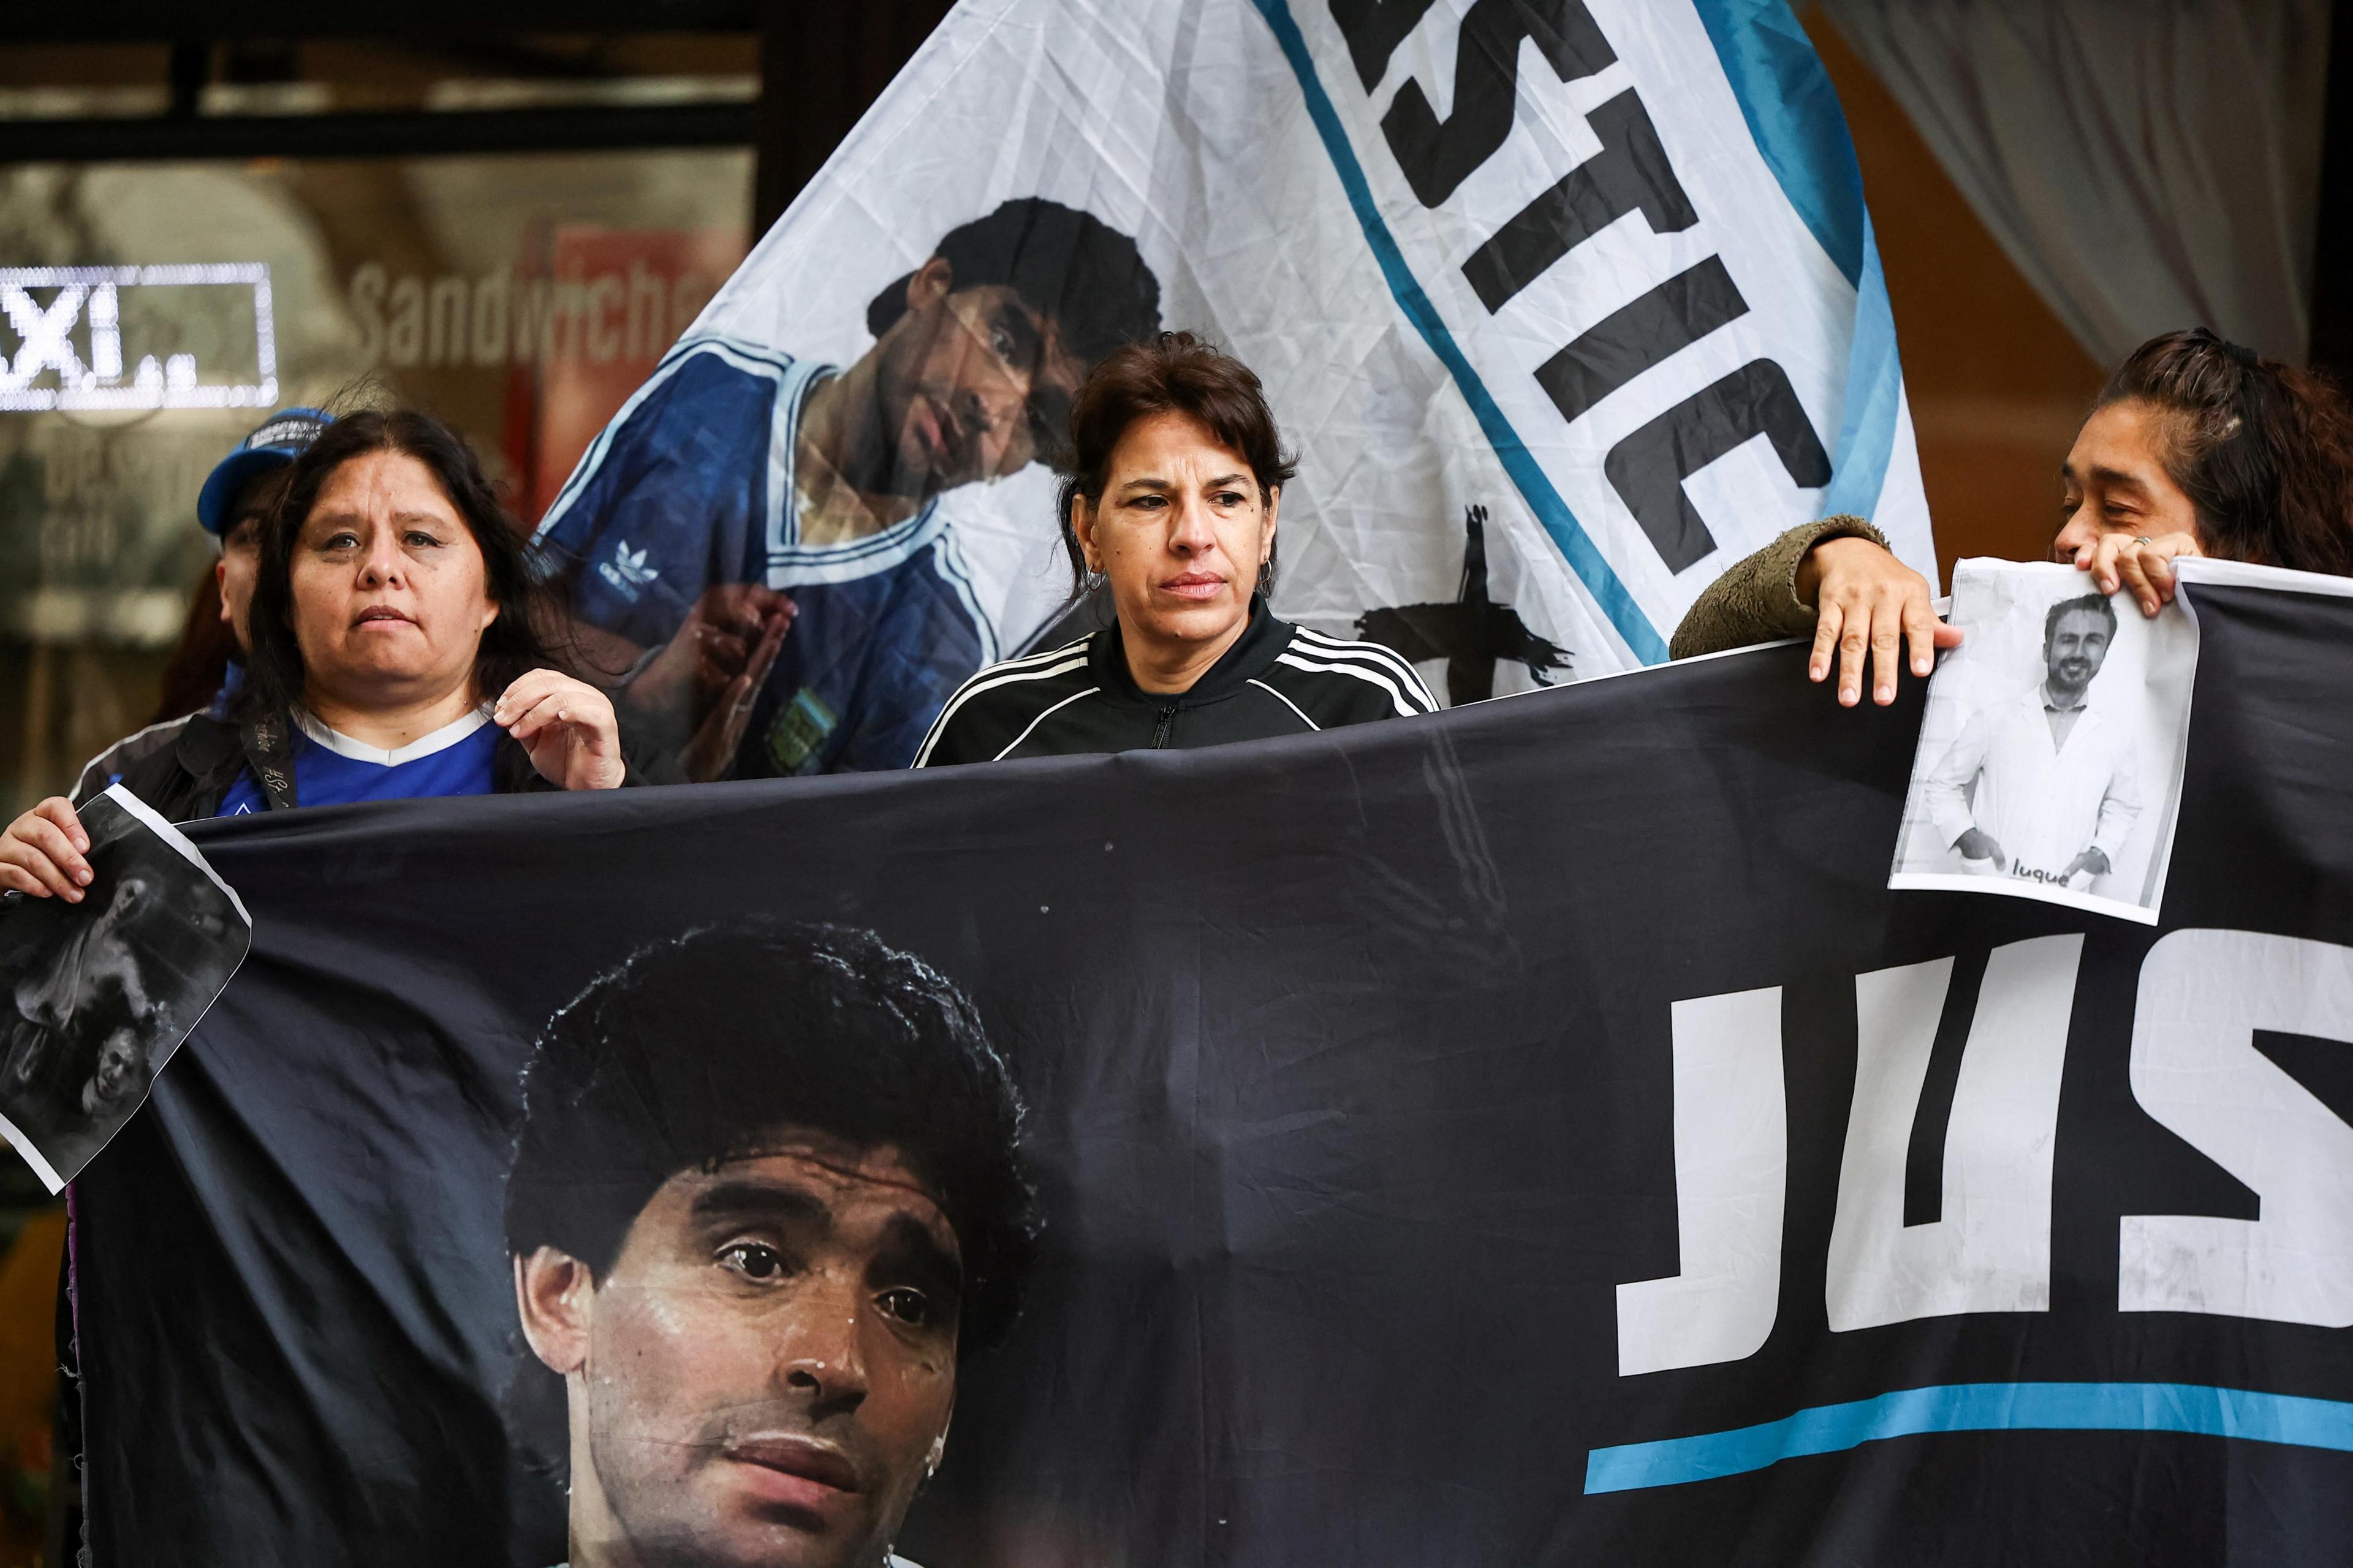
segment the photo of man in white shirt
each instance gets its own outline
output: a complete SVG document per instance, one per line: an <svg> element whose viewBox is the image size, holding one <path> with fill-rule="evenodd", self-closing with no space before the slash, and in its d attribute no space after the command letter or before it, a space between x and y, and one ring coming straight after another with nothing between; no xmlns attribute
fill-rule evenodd
<svg viewBox="0 0 2353 1568"><path fill-rule="evenodd" d="M2113 872L2142 809L2136 751L2127 727L2087 707L2087 696L2116 636L2117 617L2105 597L2091 594L2056 603L2044 622L2044 679L2028 692L1980 710L1967 722L1946 756L1922 782L1923 800L1937 836L1975 874L2014 878L2089 890L2094 879Z"/></svg>

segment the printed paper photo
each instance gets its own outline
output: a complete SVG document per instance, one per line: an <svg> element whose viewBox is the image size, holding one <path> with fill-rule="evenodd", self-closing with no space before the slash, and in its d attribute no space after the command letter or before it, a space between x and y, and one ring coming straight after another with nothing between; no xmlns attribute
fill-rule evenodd
<svg viewBox="0 0 2353 1568"><path fill-rule="evenodd" d="M1964 561L1955 569L1952 620L1967 639L1941 661L1931 686L1890 888L1985 891L2034 898L2155 923L2171 847L2198 638L2193 622L2178 606L2146 619L2126 594L2110 598L2087 590L2087 575L2067 564Z"/></svg>
<svg viewBox="0 0 2353 1568"><path fill-rule="evenodd" d="M11 895L0 923L0 973L7 976L9 1007L0 1014L0 1128L54 1193L75 1177L144 1101L154 1078L227 984L250 946L250 922L241 903L185 838L118 785L80 808L94 879L81 904Z"/></svg>

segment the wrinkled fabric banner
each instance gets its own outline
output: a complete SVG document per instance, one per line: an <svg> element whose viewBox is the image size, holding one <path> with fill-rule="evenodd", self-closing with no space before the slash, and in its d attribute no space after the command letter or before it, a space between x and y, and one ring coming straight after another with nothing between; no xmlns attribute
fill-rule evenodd
<svg viewBox="0 0 2353 1568"><path fill-rule="evenodd" d="M1792 525L1839 510L1873 516L1908 562L1933 574L1935 560L1890 313L1851 143L1826 73L1781 0L965 0L591 448L540 525L539 546L621 668L695 632L713 588L744 584L791 600L794 616L738 734L705 735L701 776L768 776L903 765L948 693L977 668L1069 628L1050 467L1075 380L1116 342L1165 326L1206 333L1258 370L1303 468L1282 499L1280 614L1398 647L1454 702L1659 662L1684 610L1722 569ZM715 678L696 699L656 659L637 691L685 737L710 719Z"/></svg>
<svg viewBox="0 0 2353 1568"><path fill-rule="evenodd" d="M2353 1524L2353 837L2348 830L2353 599L2236 582L2189 584L2201 642L2178 843L2158 927L2006 899L1884 889L1921 707L1840 711L1785 645L1414 719L1264 743L854 779L323 809L190 829L254 913L253 954L134 1120L77 1185L90 1539L99 1566L269 1563L553 1564L565 1553L565 1493L518 1458L517 1378L533 1371L501 1226L525 1057L556 1009L627 956L695 927L763 914L868 930L962 988L1030 1102L1043 1249L1011 1337L965 1364L942 1468L916 1500L897 1550L927 1568L1067 1563L1561 1563L2292 1564L2332 1558ZM634 1027L691 1080L786 1004L749 985L716 985ZM730 1409L779 1372L751 1342L712 1333L664 1383Z"/></svg>

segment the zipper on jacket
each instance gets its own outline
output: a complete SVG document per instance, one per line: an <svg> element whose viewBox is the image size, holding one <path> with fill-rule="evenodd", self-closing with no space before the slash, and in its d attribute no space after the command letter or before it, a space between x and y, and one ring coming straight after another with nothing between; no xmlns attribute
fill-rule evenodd
<svg viewBox="0 0 2353 1568"><path fill-rule="evenodd" d="M1149 749L1166 749L1168 738L1177 709L1174 704L1160 709Z"/></svg>

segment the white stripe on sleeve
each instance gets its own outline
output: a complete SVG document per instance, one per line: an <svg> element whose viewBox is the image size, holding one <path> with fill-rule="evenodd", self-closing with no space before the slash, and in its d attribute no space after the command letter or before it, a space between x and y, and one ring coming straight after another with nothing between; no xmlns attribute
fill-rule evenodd
<svg viewBox="0 0 2353 1568"><path fill-rule="evenodd" d="M953 695L931 727L911 766L923 768L950 720L968 700L985 691L1028 681L1050 679L1084 667L1088 659L1083 639L1056 650L1001 663L980 671Z"/></svg>

